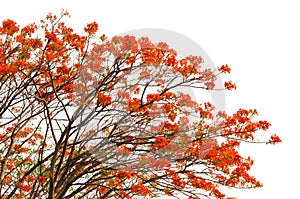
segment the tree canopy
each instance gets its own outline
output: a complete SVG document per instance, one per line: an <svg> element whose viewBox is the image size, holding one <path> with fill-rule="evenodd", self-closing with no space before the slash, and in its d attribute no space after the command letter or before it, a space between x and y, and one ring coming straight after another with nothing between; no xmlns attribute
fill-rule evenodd
<svg viewBox="0 0 300 199"><path fill-rule="evenodd" d="M33 23L21 28L12 20L4 20L0 29L0 198L119 198L151 198L166 195L181 198L231 198L220 191L221 187L256 188L263 185L248 173L254 161L249 157L242 157L237 150L242 142L274 144L282 141L274 134L270 135L270 139L262 141L256 136L258 131L266 131L270 126L270 122L254 119L258 113L256 109L240 109L230 116L223 111L216 112L213 104L209 102L199 102L184 91L189 88L209 90L222 88L215 88L216 76L232 72L228 65L222 65L216 70L201 67L204 61L201 56L193 55L182 58L164 42L154 43L147 37L136 38L132 36L115 36L109 39L104 35L97 39L98 24L94 22L87 24L82 35L75 33L71 27L66 26L63 20L69 14L64 10L59 16L49 14L38 24ZM224 89L233 90L237 87L232 81L224 82Z"/></svg>

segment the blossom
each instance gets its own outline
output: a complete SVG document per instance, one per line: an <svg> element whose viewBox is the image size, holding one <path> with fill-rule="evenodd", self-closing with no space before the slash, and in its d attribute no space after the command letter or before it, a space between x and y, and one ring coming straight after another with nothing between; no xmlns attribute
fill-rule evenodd
<svg viewBox="0 0 300 199"><path fill-rule="evenodd" d="M236 89L236 85L231 81L227 81L229 82L225 82L224 85L227 90L231 90Z"/></svg>
<svg viewBox="0 0 300 199"><path fill-rule="evenodd" d="M226 65L222 65L222 66L218 68L219 71L223 73L230 73L231 71L232 70L228 67L227 63Z"/></svg>
<svg viewBox="0 0 300 199"><path fill-rule="evenodd" d="M84 29L84 31L88 33L89 35L93 35L97 32L98 28L98 24L95 22L94 22L87 24L87 25Z"/></svg>

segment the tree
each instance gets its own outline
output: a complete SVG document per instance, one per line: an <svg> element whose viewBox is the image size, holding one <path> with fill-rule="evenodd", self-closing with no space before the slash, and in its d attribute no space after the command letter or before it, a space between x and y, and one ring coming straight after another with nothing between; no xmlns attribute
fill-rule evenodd
<svg viewBox="0 0 300 199"><path fill-rule="evenodd" d="M266 121L256 121L254 116L258 114L255 109L239 109L234 115L227 115L223 110L215 114L214 107L210 102L198 103L188 94L175 90L179 88L214 89L215 76L232 71L227 65L220 66L217 71L201 68L202 58L198 56L179 58L176 52L164 43L153 44L147 37L119 36L108 39L103 34L97 42L95 35L99 26L95 22L88 24L84 29L84 35L79 35L73 32L72 28L66 26L62 19L69 14L65 10L58 16L50 14L38 25L33 23L21 28L13 20L5 20L0 27L0 160L0 198L127 198L152 197L166 195L175 197L179 194L188 198L225 198L219 187L257 188L263 185L248 173L254 161L249 157L242 157L238 152L239 145L243 142L275 144L282 141L274 133L267 141L258 141L256 132L267 130L271 125ZM225 89L231 90L237 87L230 81L224 83Z"/></svg>

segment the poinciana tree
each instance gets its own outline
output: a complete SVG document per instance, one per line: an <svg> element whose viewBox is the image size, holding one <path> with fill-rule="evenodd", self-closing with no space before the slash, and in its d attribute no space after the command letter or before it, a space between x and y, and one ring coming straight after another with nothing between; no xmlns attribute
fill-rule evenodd
<svg viewBox="0 0 300 199"><path fill-rule="evenodd" d="M269 128L271 124L266 121L257 121L253 118L258 112L254 109L249 110L239 109L234 115L228 115L223 111L215 114L214 107L210 102L199 103L188 94L184 92L185 88L214 90L217 75L231 72L227 65L220 66L216 71L202 67L203 61L200 56L189 56L181 59L174 50L164 43L153 43L146 37L136 38L132 36L116 36L111 39L101 36L98 42L95 36L98 28L96 22L86 25L84 35L79 35L73 32L72 28L66 26L61 19L69 13L65 12L58 16L50 14L39 25L31 24L21 28L13 20L5 20L0 27L0 150L0 198L126 198L153 197L165 195L177 197L198 198L226 198L219 188L224 187L255 188L263 185L248 173L254 161L249 157L242 157L237 150L241 142L266 143L274 144L282 141L274 133L269 140L259 141L255 133ZM230 81L223 84L227 90L235 89L235 85Z"/></svg>

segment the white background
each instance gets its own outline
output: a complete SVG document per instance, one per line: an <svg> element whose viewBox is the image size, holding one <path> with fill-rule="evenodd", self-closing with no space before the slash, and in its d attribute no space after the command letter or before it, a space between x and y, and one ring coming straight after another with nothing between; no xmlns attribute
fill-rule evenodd
<svg viewBox="0 0 300 199"><path fill-rule="evenodd" d="M232 69L231 79L238 85L238 91L226 93L227 109L231 113L240 107L247 108L257 108L260 114L260 118L265 119L272 123L272 127L269 133L276 133L283 139L283 143L275 146L257 145L248 145L243 147L242 153L254 157L255 164L251 172L264 183L264 188L255 190L232 190L228 192L242 199L248 199L257 198L266 199L298 198L299 181L300 177L299 170L299 142L300 138L299 125L299 114L300 110L299 101L299 79L298 74L300 54L300 11L296 1L234 1L230 0L210 1L191 1L187 0L175 1L151 0L153 1L129 0L91 1L87 0L75 1L38 0L16 1L11 0L0 2L0 21L9 18L23 25L33 21L37 22L45 16L48 12L59 13L62 8L67 9L72 16L67 22L80 33L85 24L92 21L98 22L101 33L111 36L138 28L162 28L172 30L183 34L196 42L206 51L217 66L228 64Z"/></svg>

